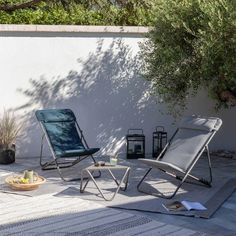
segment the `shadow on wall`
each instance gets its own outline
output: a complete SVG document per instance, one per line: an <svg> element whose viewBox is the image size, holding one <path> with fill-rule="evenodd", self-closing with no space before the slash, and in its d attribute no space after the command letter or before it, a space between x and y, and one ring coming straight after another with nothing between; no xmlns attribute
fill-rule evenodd
<svg viewBox="0 0 236 236"><path fill-rule="evenodd" d="M20 92L29 99L27 103L17 109L30 110L24 117L27 121L25 135L21 140L24 150L20 150L20 155L32 155L37 156L39 153L39 147L40 133L38 124L34 115L35 109L62 108L70 108L75 112L79 124L84 131L85 136L90 146L97 147L101 147L101 154L114 153L120 151L124 152L125 136L127 132L128 128L144 128L144 131L150 134L150 123L157 124L158 119L166 119L166 117L158 117L158 112L155 100L150 96L148 83L141 78L138 74L140 64L137 55L133 55L131 48L122 41L122 39L117 39L112 42L107 50L103 50L103 40L97 41L97 48L95 52L89 54L89 57L85 60L78 59L78 62L81 66L81 71L70 71L65 78L58 77L49 79L45 77L30 80L31 86L29 90L20 89ZM151 143L151 139L146 141Z"/></svg>

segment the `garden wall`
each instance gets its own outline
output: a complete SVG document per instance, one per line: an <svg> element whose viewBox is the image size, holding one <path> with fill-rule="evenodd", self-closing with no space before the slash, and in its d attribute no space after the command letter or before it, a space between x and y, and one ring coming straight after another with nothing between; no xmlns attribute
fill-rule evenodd
<svg viewBox="0 0 236 236"><path fill-rule="evenodd" d="M41 131L34 115L35 110L49 108L70 108L75 112L79 123L90 146L101 147L102 154L119 152L125 152L125 136L129 128L143 128L146 136L147 153L151 153L151 136L156 125L164 125L169 135L175 130L175 124L173 118L166 114L166 110L164 105L157 104L156 98L151 96L149 92L149 84L139 75L140 65L138 57L139 45L144 39L147 28L143 27L109 27L77 26L48 26L0 25L0 111L11 108L24 124L23 134L17 141L17 156L39 156ZM186 114L196 114L218 116L222 118L224 123L222 128L213 141L211 147L215 150L221 149L236 150L236 109L224 110L217 114L212 107L212 103L207 97L206 92L200 92L198 96L190 101Z"/></svg>

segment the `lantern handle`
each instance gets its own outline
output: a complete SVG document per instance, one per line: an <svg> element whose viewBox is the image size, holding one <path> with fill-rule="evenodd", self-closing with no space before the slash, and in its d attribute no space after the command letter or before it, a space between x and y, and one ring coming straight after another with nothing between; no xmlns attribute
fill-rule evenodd
<svg viewBox="0 0 236 236"><path fill-rule="evenodd" d="M134 133L132 134L138 134L140 132L142 135L143 133L143 129L128 129L128 134ZM138 133L135 133L135 131L138 131Z"/></svg>
<svg viewBox="0 0 236 236"><path fill-rule="evenodd" d="M159 128L160 131L160 129L164 132L165 131L164 126L156 126L156 130L157 132Z"/></svg>

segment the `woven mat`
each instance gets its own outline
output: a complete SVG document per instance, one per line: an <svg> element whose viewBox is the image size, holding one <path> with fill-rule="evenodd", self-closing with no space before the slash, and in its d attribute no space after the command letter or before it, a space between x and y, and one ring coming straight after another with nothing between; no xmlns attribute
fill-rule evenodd
<svg viewBox="0 0 236 236"><path fill-rule="evenodd" d="M169 214L192 216L206 218L210 218L215 212L235 190L236 186L236 178L231 178L218 175L219 176L214 176L212 186L211 188L203 187L202 186L184 183L174 198L170 200L159 198L141 193L137 189L137 185L147 168L145 166L137 165L137 162L133 162L131 166L131 171L128 188L126 191L119 191L114 200L110 202L105 201L101 196L92 182L89 183L84 193L79 193L79 185L60 192L59 195L70 196L78 196L83 199L91 200L110 207L128 209ZM160 173L160 171L153 172L152 177L143 187L151 191L157 189L164 193L172 192L176 187L179 182L175 179L164 174ZM205 211L192 211L170 212L165 209L162 204L166 204L176 200L180 201L185 200L199 202L206 206L207 210ZM102 173L102 178L96 180L97 182L108 198L112 191L114 193L116 186L112 180L104 173ZM114 174L119 178L122 176L119 172ZM199 169L203 169L200 165Z"/></svg>
<svg viewBox="0 0 236 236"><path fill-rule="evenodd" d="M67 235L80 235L101 236L110 235L114 236L125 235L140 235L144 236L171 235L196 235L200 236L205 234L181 227L156 221L144 216L132 214L105 207L99 204L77 198L72 198L65 200L65 198L55 197L48 195L43 195L33 198L25 198L22 200L16 200L0 206L0 215L1 219L0 226L0 235L22 235L26 236L41 235L53 236L58 235L62 236Z"/></svg>

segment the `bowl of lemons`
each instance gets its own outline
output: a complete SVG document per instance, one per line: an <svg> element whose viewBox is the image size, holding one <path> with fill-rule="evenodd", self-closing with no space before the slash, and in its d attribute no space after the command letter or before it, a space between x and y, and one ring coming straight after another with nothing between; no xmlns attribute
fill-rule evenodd
<svg viewBox="0 0 236 236"><path fill-rule="evenodd" d="M5 180L5 181L8 186L14 190L27 191L33 190L37 189L40 185L46 182L46 179L44 177L40 176L37 177L37 181L36 179L33 183L30 183L28 178L24 178L24 176L20 175L15 175L13 176L8 176Z"/></svg>

